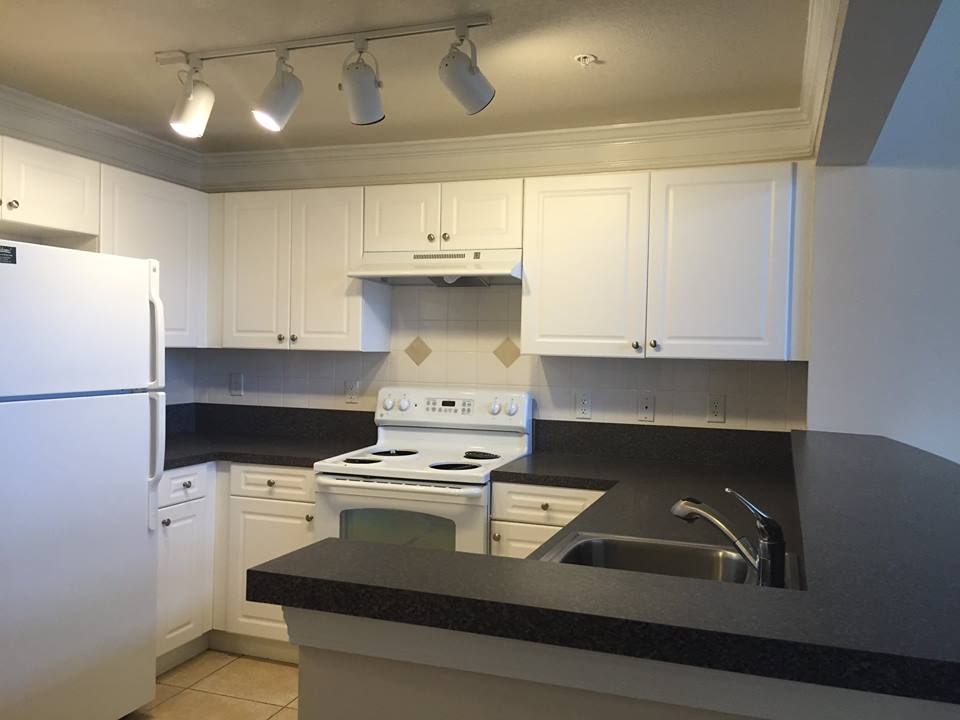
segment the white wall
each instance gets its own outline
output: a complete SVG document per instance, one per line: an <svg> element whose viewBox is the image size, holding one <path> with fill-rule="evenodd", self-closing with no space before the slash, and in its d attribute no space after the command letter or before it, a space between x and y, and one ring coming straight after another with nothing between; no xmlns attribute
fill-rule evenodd
<svg viewBox="0 0 960 720"><path fill-rule="evenodd" d="M813 276L808 424L811 429L885 435L960 462L960 223L956 220L960 196L960 170L867 167L818 169Z"/></svg>
<svg viewBox="0 0 960 720"><path fill-rule="evenodd" d="M805 426L806 363L589 359L524 356L507 365L492 352L509 337L519 346L520 288L503 287L477 288L397 287L393 289L391 353L349 353L263 350L195 350L195 401L200 402L273 405L277 406L372 410L378 389L386 383L479 386L511 386L531 389L538 403L538 418L573 419L573 400L576 389L591 390L594 421L638 423L638 390L651 390L656 398L656 425L705 426L708 391L726 394L728 423L710 427L779 430ZM418 366L405 351L418 336L432 349L428 357ZM362 395L357 405L344 403L344 382L360 379ZM245 395L238 397L227 393L230 373L244 373Z"/></svg>

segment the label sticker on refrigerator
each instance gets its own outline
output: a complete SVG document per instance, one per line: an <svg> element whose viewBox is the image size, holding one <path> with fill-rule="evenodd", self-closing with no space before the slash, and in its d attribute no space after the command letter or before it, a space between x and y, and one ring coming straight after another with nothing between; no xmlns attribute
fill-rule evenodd
<svg viewBox="0 0 960 720"><path fill-rule="evenodd" d="M17 248L12 246L0 245L0 264L17 264Z"/></svg>

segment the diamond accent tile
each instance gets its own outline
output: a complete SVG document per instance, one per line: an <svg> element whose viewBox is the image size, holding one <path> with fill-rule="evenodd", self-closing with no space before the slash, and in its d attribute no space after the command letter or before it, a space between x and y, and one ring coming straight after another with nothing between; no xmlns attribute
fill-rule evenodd
<svg viewBox="0 0 960 720"><path fill-rule="evenodd" d="M431 355L432 349L419 335L406 347L405 352L414 363L419 366Z"/></svg>
<svg viewBox="0 0 960 720"><path fill-rule="evenodd" d="M493 353L501 362L505 367L509 368L520 356L520 349L511 338L507 337L496 348Z"/></svg>

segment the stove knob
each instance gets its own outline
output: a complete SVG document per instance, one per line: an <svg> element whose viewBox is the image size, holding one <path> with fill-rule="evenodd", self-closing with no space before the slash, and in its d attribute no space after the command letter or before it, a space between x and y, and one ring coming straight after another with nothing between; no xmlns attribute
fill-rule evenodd
<svg viewBox="0 0 960 720"><path fill-rule="evenodd" d="M490 413L493 415L498 415L501 411L501 405L498 401L494 401L490 407Z"/></svg>
<svg viewBox="0 0 960 720"><path fill-rule="evenodd" d="M406 398L401 398L398 405L400 411L405 411L409 409L410 405L410 401Z"/></svg>
<svg viewBox="0 0 960 720"><path fill-rule="evenodd" d="M512 416L516 415L519 409L518 405L515 402L511 401L507 409L507 415Z"/></svg>
<svg viewBox="0 0 960 720"><path fill-rule="evenodd" d="M388 397L383 400L383 409L388 411L393 409L394 405L394 401L392 397Z"/></svg>

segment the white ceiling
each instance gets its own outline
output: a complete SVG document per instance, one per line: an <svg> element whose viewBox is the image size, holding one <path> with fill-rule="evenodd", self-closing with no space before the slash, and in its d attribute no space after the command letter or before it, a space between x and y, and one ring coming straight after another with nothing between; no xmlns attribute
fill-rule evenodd
<svg viewBox="0 0 960 720"><path fill-rule="evenodd" d="M326 0L0 0L0 83L205 152L266 149L413 140L637 122L798 106L809 0ZM156 65L154 50L193 50L439 20L479 12L493 15L493 26L473 31L482 70L498 90L494 102L478 116L466 117L437 79L437 66L451 39L444 34L374 42L370 49L380 60L386 120L376 126L354 127L347 121L344 101L336 89L341 63L349 47L318 48L294 52L290 60L306 88L300 107L282 134L260 130L247 111L272 73L273 59L268 55L212 61L203 73L218 95L205 138L192 142L176 137L165 123L179 89L175 67ZM572 59L580 51L597 54L604 63L583 71Z"/></svg>

